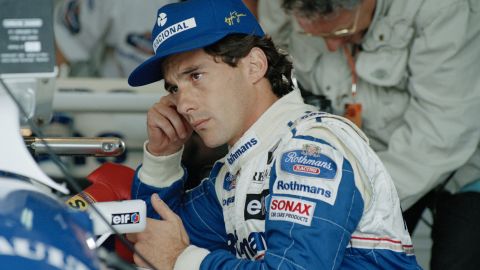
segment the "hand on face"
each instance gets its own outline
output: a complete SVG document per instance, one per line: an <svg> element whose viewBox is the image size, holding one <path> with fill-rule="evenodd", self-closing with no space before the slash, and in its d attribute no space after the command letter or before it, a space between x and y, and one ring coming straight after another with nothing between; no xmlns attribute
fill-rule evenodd
<svg viewBox="0 0 480 270"><path fill-rule="evenodd" d="M158 196L157 194L153 194L151 198L152 206L164 220L148 219L146 228L142 233L130 234L126 237L134 243L136 250L158 269L173 269L177 258L190 243L189 239L180 217L173 212ZM148 268L148 265L134 253L134 261L137 266Z"/></svg>
<svg viewBox="0 0 480 270"><path fill-rule="evenodd" d="M172 94L162 97L159 102L155 103L148 112L147 117L147 129L149 141L147 145L147 150L152 154L156 156L164 156L172 154L180 150L184 143L188 140L192 133L192 128L184 117L178 113L174 103Z"/></svg>

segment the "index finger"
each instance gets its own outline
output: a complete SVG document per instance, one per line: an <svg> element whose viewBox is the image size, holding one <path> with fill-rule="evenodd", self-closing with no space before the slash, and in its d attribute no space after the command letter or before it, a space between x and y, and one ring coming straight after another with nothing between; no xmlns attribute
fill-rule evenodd
<svg viewBox="0 0 480 270"><path fill-rule="evenodd" d="M187 137L191 131L191 128L189 123L185 116L178 112L176 105L169 96L165 96L158 103L164 106L153 106L153 109L157 111L160 114L164 115L170 123L179 137L183 139Z"/></svg>

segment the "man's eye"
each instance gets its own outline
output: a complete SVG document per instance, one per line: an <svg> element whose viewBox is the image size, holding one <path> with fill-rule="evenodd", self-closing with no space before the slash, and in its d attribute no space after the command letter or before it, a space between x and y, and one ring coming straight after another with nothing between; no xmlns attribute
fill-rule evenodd
<svg viewBox="0 0 480 270"><path fill-rule="evenodd" d="M178 92L178 87L176 86L172 86L168 87L167 91L171 93L175 93Z"/></svg>
<svg viewBox="0 0 480 270"><path fill-rule="evenodd" d="M193 73L192 72L191 77L193 80L197 80L202 79L200 78L204 75L200 73Z"/></svg>

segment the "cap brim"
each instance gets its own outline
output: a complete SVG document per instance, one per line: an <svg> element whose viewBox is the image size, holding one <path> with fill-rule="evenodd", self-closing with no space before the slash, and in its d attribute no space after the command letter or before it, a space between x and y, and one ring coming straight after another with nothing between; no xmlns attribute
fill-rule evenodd
<svg viewBox="0 0 480 270"><path fill-rule="evenodd" d="M226 36L233 33L212 33L207 35L203 34L201 37L202 41L199 42L192 38L192 40L188 42L181 44L184 46L178 46L166 51L160 52L148 59L136 68L129 76L128 81L129 85L134 86L141 86L155 82L163 79L163 75L161 67L162 62L165 58L174 54L185 52L205 47L214 43Z"/></svg>

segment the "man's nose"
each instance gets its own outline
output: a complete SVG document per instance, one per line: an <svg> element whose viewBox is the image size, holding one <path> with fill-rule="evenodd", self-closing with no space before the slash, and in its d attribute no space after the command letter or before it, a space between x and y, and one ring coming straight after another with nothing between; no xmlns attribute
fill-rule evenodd
<svg viewBox="0 0 480 270"><path fill-rule="evenodd" d="M192 96L192 90L187 87L181 87L179 86L177 94L176 103L178 112L181 114L186 115L194 109L194 99Z"/></svg>
<svg viewBox="0 0 480 270"><path fill-rule="evenodd" d="M344 45L344 41L342 39L338 38L324 38L327 48L330 52L334 52L338 50L338 49Z"/></svg>

